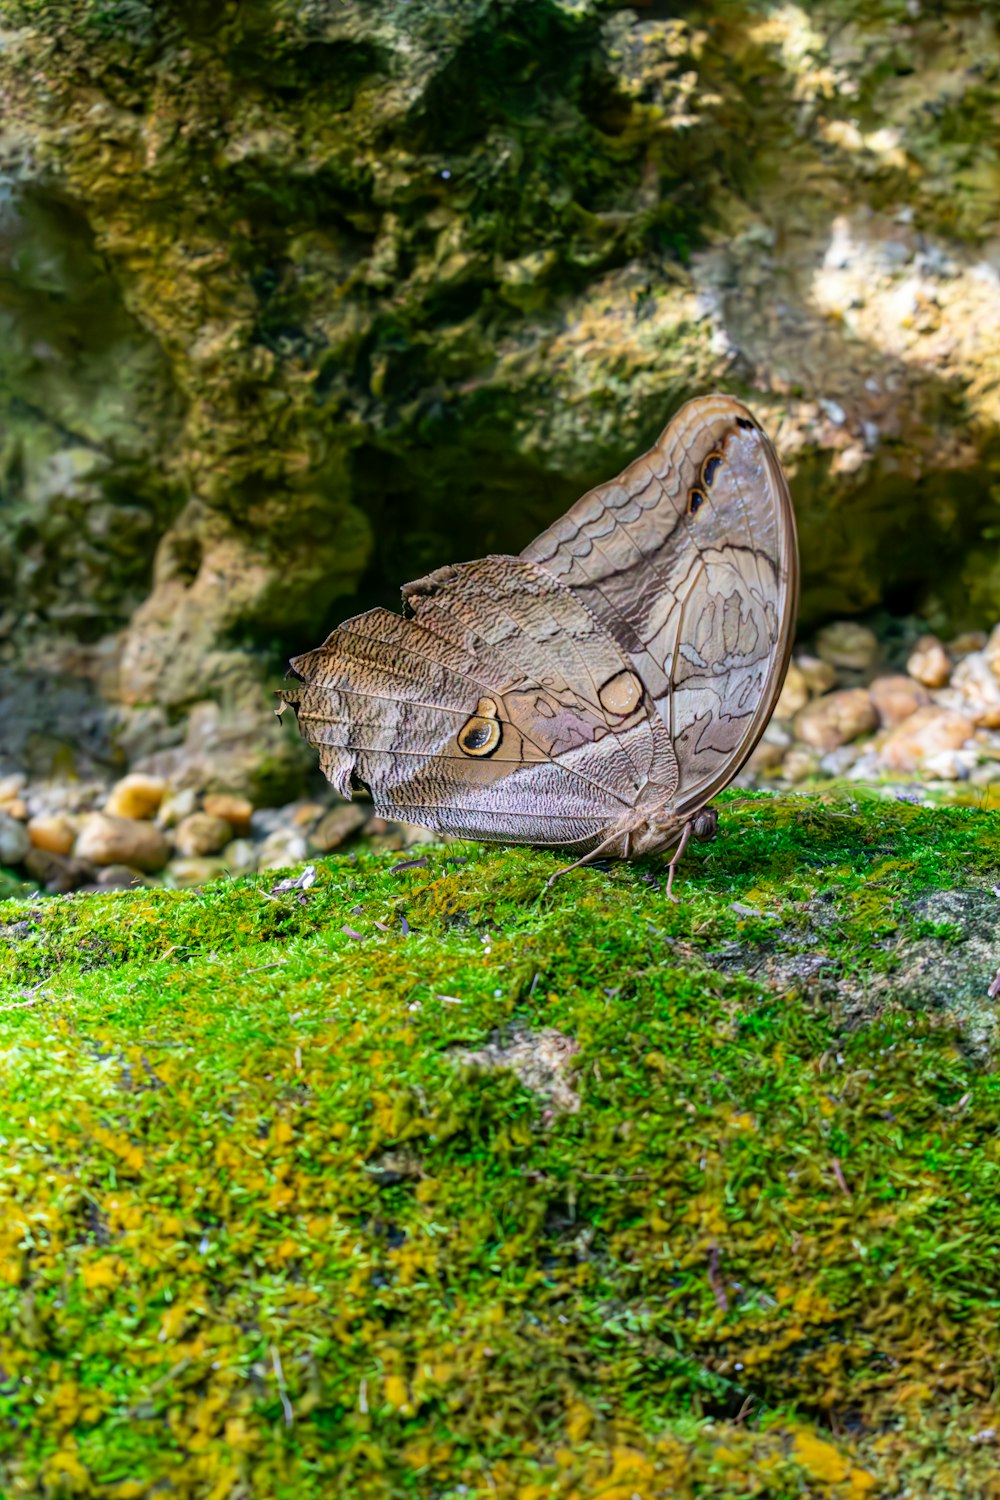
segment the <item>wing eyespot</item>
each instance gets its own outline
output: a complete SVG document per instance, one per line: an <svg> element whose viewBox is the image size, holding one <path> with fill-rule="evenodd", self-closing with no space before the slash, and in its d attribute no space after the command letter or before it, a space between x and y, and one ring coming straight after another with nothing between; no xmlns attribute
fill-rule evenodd
<svg viewBox="0 0 1000 1500"><path fill-rule="evenodd" d="M704 502L706 498L705 491L696 486L690 489L688 499L687 513L691 516L695 515L697 511Z"/></svg>
<svg viewBox="0 0 1000 1500"><path fill-rule="evenodd" d="M457 737L457 744L465 755L482 758L492 755L500 745L502 738L502 728L497 716L497 704L490 698L481 698L477 706L477 710L464 724Z"/></svg>
<svg viewBox="0 0 1000 1500"><path fill-rule="evenodd" d="M607 713L615 717L623 718L633 713L642 700L643 692L642 683L637 674L629 670L623 670L611 677L599 690L599 701Z"/></svg>
<svg viewBox="0 0 1000 1500"><path fill-rule="evenodd" d="M704 459L701 469L701 485L706 489L710 487L717 471L724 461L724 456L722 452L717 450L712 450Z"/></svg>

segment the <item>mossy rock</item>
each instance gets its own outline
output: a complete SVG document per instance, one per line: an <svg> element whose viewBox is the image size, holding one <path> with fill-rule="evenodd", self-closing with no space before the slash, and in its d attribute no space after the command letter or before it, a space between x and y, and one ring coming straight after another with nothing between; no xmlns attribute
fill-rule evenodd
<svg viewBox="0 0 1000 1500"><path fill-rule="evenodd" d="M680 905L668 903L656 866L580 870L545 888L554 855L453 845L406 856L329 858L310 880L269 875L187 892L133 892L0 906L0 1048L7 1166L0 1175L0 1492L23 1495L327 1496L611 1500L651 1497L994 1495L998 1186L996 1008L986 997L999 956L1000 813L730 794L719 839L684 862Z"/></svg>

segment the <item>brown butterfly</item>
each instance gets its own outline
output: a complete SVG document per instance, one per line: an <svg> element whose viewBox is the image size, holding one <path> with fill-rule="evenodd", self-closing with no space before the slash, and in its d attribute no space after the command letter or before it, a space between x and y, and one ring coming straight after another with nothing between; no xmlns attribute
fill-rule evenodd
<svg viewBox="0 0 1000 1500"><path fill-rule="evenodd" d="M726 395L709 395L685 404L650 450L613 480L590 491L521 553L444 567L402 589L405 617L379 608L346 621L318 648L290 662L301 682L280 694L281 711L290 704L329 781L346 798L358 784L369 787L377 813L474 839L554 847L583 856L639 857L677 845L669 877L695 825L709 834L714 817L705 805L735 777L759 740L779 695L790 653L798 596L797 534L789 490L773 447L745 406Z"/></svg>

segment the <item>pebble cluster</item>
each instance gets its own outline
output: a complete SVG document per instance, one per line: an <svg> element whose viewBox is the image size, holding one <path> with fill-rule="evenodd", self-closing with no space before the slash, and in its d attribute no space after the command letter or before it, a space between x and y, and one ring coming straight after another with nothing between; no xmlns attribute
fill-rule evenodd
<svg viewBox="0 0 1000 1500"><path fill-rule="evenodd" d="M176 887L199 886L220 876L278 869L333 851L362 833L370 847L399 851L435 836L427 829L374 817L371 803L362 797L348 803L334 799L301 800L279 808L256 808L242 795L172 789L166 779L135 771L110 786L98 783L48 782L29 786L23 773L0 777L0 867L15 868L53 894L161 883Z"/></svg>
<svg viewBox="0 0 1000 1500"><path fill-rule="evenodd" d="M795 653L771 723L738 781L744 785L799 785L833 778L945 789L960 781L983 787L1000 780L1000 624L990 634L970 632L946 643L934 636L904 632L892 650L865 624L842 620L820 630L809 652ZM200 885L221 875L282 868L332 851L360 837L371 846L397 851L434 836L427 829L375 817L369 800L339 801L330 793L277 808L255 808L245 796L173 786L169 777L134 771L113 784L64 779L32 783L20 772L0 776L0 864L54 893L120 887L153 881L179 887Z"/></svg>
<svg viewBox="0 0 1000 1500"><path fill-rule="evenodd" d="M1000 624L990 633L971 631L945 644L934 635L922 635L902 644L899 666L887 661L883 645L872 630L856 621L839 621L819 630L812 653L794 655L773 717L745 770L742 782L795 785L815 779L840 778L858 782L919 781L924 787L946 790L961 781L984 787L1000 780Z"/></svg>

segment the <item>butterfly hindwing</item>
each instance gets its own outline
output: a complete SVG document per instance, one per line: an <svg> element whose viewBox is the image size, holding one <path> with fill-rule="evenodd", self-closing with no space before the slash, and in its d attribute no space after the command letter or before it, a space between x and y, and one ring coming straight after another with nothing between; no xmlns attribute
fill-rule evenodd
<svg viewBox="0 0 1000 1500"><path fill-rule="evenodd" d="M370 789L379 813L470 837L586 848L624 818L650 788L669 798L676 783L676 765L665 730L627 659L585 607L549 575L521 558L493 557L442 570L403 589L411 618L376 609L344 623L318 648L291 663L303 682L281 695L296 710L302 732L317 746L325 775L344 796L359 782Z"/></svg>

